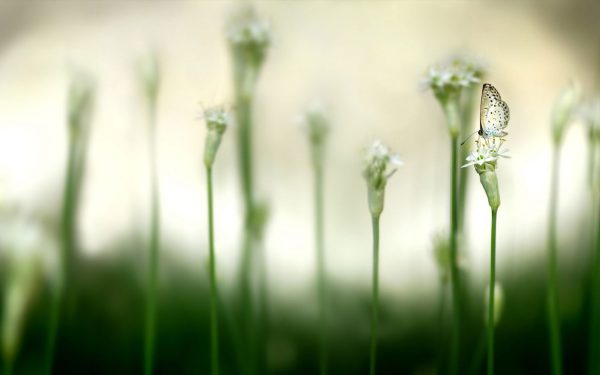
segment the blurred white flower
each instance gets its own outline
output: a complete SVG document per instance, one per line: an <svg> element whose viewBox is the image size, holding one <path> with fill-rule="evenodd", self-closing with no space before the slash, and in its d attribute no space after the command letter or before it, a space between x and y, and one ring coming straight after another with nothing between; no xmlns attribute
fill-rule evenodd
<svg viewBox="0 0 600 375"><path fill-rule="evenodd" d="M389 149L379 140L375 140L370 147L366 150L363 169L363 176L367 182L369 197L369 205L372 215L379 216L383 209L385 187L388 179L392 176L398 166L402 165L402 162L397 154L391 153Z"/></svg>
<svg viewBox="0 0 600 375"><path fill-rule="evenodd" d="M461 89L469 87L476 83L479 83L484 71L483 65L464 59L457 58L443 64L439 64L429 68L428 72L422 80L422 85L427 88L431 88L436 96L440 101L445 102L452 94L460 94Z"/></svg>

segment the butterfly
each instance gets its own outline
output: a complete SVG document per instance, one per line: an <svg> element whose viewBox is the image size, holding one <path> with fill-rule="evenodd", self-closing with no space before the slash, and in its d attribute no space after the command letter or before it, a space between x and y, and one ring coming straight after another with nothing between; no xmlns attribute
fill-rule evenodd
<svg viewBox="0 0 600 375"><path fill-rule="evenodd" d="M502 100L500 94L494 86L488 83L483 84L480 106L480 128L478 132L479 136L488 139L493 137L497 137L501 138L509 134L503 130L509 125L510 113L507 103Z"/></svg>

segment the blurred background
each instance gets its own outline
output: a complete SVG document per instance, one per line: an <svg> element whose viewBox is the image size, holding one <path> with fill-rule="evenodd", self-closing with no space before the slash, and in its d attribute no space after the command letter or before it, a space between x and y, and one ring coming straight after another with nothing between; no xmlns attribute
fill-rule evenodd
<svg viewBox="0 0 600 375"><path fill-rule="evenodd" d="M600 68L600 5L585 1L526 2L412 1L270 1L252 3L270 21L273 41L257 84L254 119L255 175L257 196L268 203L270 214L264 241L269 302L266 360L268 373L317 373L317 334L312 179L308 142L296 119L311 102L323 103L332 121L325 166L325 226L327 277L330 283L331 373L363 374L367 372L371 275L371 231L365 184L361 176L361 151L376 137L401 154L404 164L389 183L381 223L381 298L380 373L437 374L449 333L449 318L434 252L435 237L449 233L449 145L444 116L432 93L421 82L430 66L459 55L483 60L488 72L484 81L493 83L512 110L506 145L512 158L500 161L498 172L502 202L498 217L497 279L504 288L504 311L497 328L497 372L520 374L549 373L545 307L545 262L550 180L551 142L550 115L561 88L576 80L586 96L598 88ZM162 82L157 104L157 157L162 221L156 359L156 373L208 373L208 303L206 194L202 156L205 132L202 109L215 104L233 105L232 69L225 34L225 22L240 3L220 1L5 1L0 2L0 213L2 344L16 346L14 373L38 374L42 367L52 284L60 249L60 222L68 145L66 110L69 70L83 68L96 78L97 91L77 224L79 265L77 313L61 325L56 348L55 373L140 373L142 368L145 275L150 201L147 129L144 96L137 77L136 60L153 48L159 54ZM561 308L564 360L567 373L584 373L587 355L590 266L594 242L593 209L587 177L588 129L576 118L569 128L562 148L558 231ZM460 259L468 289L460 373L480 373L485 363L483 297L489 270L489 206L474 171L468 185ZM214 170L216 244L219 282L224 295L234 294L243 220L234 128L225 134ZM24 312L11 314L8 281L17 257L30 257L35 252L37 276L23 287ZM227 323L223 323L222 372L238 373ZM475 104L472 131L479 127Z"/></svg>

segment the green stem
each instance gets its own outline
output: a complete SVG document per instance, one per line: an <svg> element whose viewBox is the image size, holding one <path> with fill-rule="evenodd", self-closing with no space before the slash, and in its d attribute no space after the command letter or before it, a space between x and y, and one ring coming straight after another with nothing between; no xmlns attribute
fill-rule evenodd
<svg viewBox="0 0 600 375"><path fill-rule="evenodd" d="M451 207L450 253L450 267L453 303L453 318L452 337L450 357L450 374L453 375L457 373L459 364L460 353L461 305L459 271L457 261L457 238L458 220L457 197L457 178L458 136L452 136L451 141L451 150L452 154L451 163L451 195L450 199Z"/></svg>
<svg viewBox="0 0 600 375"><path fill-rule="evenodd" d="M487 324L488 332L488 343L487 347L488 352L487 373L489 375L493 375L494 371L494 328L495 324L494 309L494 305L495 301L494 297L495 287L495 268L496 246L496 231L497 209L492 209L491 238L490 268L490 280L488 306L488 320Z"/></svg>
<svg viewBox="0 0 600 375"><path fill-rule="evenodd" d="M316 251L317 265L319 313L320 321L320 374L323 375L327 374L328 360L327 352L328 342L328 329L326 307L327 296L326 273L326 269L324 247L324 227L323 168L319 162L315 162L314 170L315 174L315 229Z"/></svg>
<svg viewBox="0 0 600 375"><path fill-rule="evenodd" d="M460 113L461 121L460 133L461 137L461 142L468 136L472 128L473 106L475 102L475 97L479 94L479 90L474 86L463 89L461 97L461 109ZM472 174L469 168L460 168L459 171L458 196L458 233L462 234L463 233L466 204L467 189L469 176ZM469 149L465 144L460 150L460 160L465 160L469 153Z"/></svg>
<svg viewBox="0 0 600 375"><path fill-rule="evenodd" d="M547 300L548 318L551 347L551 356L552 374L557 375L562 374L562 360L560 336L560 327L557 270L557 242L556 235L558 194L558 190L560 166L560 145L556 143L553 150L550 201L549 222L548 235L548 252L547 269L548 283Z"/></svg>
<svg viewBox="0 0 600 375"><path fill-rule="evenodd" d="M600 339L599 335L600 325L600 230L597 226L600 224L600 208L599 201L596 197L594 200L594 210L598 210L595 216L595 227L597 227L594 259L591 299L590 330L590 340L588 358L589 367L588 372L590 374L596 374L600 373L600 369L598 367L598 361L597 354L599 349ZM593 199L597 196L594 194Z"/></svg>
<svg viewBox="0 0 600 375"><path fill-rule="evenodd" d="M72 286L72 275L74 271L75 243L74 229L76 212L78 184L78 169L79 171L77 138L70 134L68 155L64 186L63 201L61 224L61 240L62 244L61 259L61 270L60 281L56 293L52 298L52 304L50 309L49 324L46 347L45 362L45 370L46 374L51 374L53 370L56 343L63 302L63 292L62 288Z"/></svg>
<svg viewBox="0 0 600 375"><path fill-rule="evenodd" d="M252 101L250 96L238 93L236 102L238 129L237 136L242 187L244 202L244 222L243 245L239 280L241 296L241 307L243 330L245 338L245 359L244 372L252 375L255 371L255 357L254 352L257 348L254 331L254 310L252 298L252 286L253 241L256 237L254 231L253 215L255 207L253 181L252 127Z"/></svg>
<svg viewBox="0 0 600 375"><path fill-rule="evenodd" d="M212 168L206 167L207 185L208 215L209 243L209 263L210 285L210 317L211 373L213 375L219 375L219 344L218 321L218 296L216 272L216 265L214 239L214 222L212 176Z"/></svg>
<svg viewBox="0 0 600 375"><path fill-rule="evenodd" d="M149 151L151 175L151 213L148 270L146 312L145 351L145 359L144 374L149 375L154 372L154 356L156 321L156 302L158 267L158 263L160 236L160 210L159 201L158 178L156 160L156 133L155 110L153 106L149 111L150 116L149 143Z"/></svg>
<svg viewBox="0 0 600 375"><path fill-rule="evenodd" d="M370 359L370 375L375 375L376 371L377 338L379 301L379 216L372 216L372 223L373 247L372 281L372 304L371 327Z"/></svg>

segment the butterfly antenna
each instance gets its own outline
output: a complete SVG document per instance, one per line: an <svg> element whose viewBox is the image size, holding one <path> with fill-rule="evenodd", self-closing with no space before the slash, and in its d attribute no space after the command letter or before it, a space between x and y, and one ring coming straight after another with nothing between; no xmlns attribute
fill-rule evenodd
<svg viewBox="0 0 600 375"><path fill-rule="evenodd" d="M461 146L463 146L467 141L468 140L474 135L478 132L477 129L476 131L470 134L460 145Z"/></svg>

